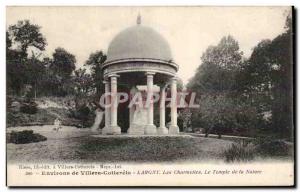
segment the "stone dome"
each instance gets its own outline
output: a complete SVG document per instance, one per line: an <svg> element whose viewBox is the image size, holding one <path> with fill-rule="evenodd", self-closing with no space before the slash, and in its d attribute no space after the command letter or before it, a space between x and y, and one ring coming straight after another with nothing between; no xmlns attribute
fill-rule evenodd
<svg viewBox="0 0 300 192"><path fill-rule="evenodd" d="M168 42L157 32L151 28L139 24L128 28L120 32L111 42L108 49L107 54L107 59L106 63L108 63L120 60L129 60L133 59L135 60L142 59L161 60L167 62L172 61L172 56L170 48Z"/></svg>

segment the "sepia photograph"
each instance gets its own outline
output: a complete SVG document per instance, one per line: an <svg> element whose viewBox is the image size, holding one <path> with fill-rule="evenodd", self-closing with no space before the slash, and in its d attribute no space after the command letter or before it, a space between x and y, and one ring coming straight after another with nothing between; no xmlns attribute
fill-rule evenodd
<svg viewBox="0 0 300 192"><path fill-rule="evenodd" d="M77 187L94 186L98 187L109 186L174 186L282 186L291 187L295 185L295 111L294 84L295 78L294 7L286 6L125 6L6 6L6 152L7 186L68 186Z"/></svg>

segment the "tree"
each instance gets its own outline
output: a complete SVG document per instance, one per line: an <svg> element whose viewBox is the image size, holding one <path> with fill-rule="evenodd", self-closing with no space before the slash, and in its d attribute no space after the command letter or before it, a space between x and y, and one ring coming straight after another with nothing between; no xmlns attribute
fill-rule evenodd
<svg viewBox="0 0 300 192"><path fill-rule="evenodd" d="M22 58L22 54L20 52L13 50L8 50L7 53L6 63L7 77L7 88L8 94L20 95L25 82L26 82L26 70L25 65L21 62L23 62Z"/></svg>
<svg viewBox="0 0 300 192"><path fill-rule="evenodd" d="M271 112L272 118L271 124L269 126L268 134L274 134L281 137L290 137L292 132L292 121L293 109L292 111L293 102L292 98L293 92L293 60L292 51L293 47L292 40L292 21L290 16L288 16L286 21L285 32L281 34L272 40L263 40L255 47L248 61L243 68L238 78L241 83L240 84L239 91L248 99L252 100L253 105L259 109L260 113Z"/></svg>
<svg viewBox="0 0 300 192"><path fill-rule="evenodd" d="M94 85L93 85L96 90L96 95L99 96L100 96L103 91L103 85L102 81L103 81L102 69L102 65L106 60L107 57L106 56L102 51L97 51L95 52L90 54L89 58L86 62L85 65L90 67L91 71L91 75L93 79Z"/></svg>
<svg viewBox="0 0 300 192"><path fill-rule="evenodd" d="M48 57L44 57L41 62L45 69L45 72L41 79L39 80L40 88L40 93L43 95L49 96L57 95L55 96L59 95L59 92L58 87L60 86L61 82L61 78L56 74L54 72L51 68L52 62L53 64L53 59L52 59Z"/></svg>
<svg viewBox="0 0 300 192"><path fill-rule="evenodd" d="M92 82L93 83L91 75L86 73L86 69L80 68L76 70L75 69L74 74L75 90L77 95L84 94L86 96L89 92L92 86Z"/></svg>
<svg viewBox="0 0 300 192"><path fill-rule="evenodd" d="M202 64L199 66L195 75L190 81L187 86L190 91L197 92L196 102L200 103L200 109L193 109L193 125L198 127L200 126L205 128L207 134L211 132L217 133L221 138L221 134L232 132L233 133L235 128L238 126L235 118L238 110L235 100L231 98L235 89L236 79L236 74L240 71L243 60L242 56L243 54L239 49L238 42L231 36L227 36L222 38L218 45L208 47L201 57Z"/></svg>
<svg viewBox="0 0 300 192"><path fill-rule="evenodd" d="M7 52L11 47L12 45L12 41L9 35L9 33L10 32L6 31L6 48Z"/></svg>
<svg viewBox="0 0 300 192"><path fill-rule="evenodd" d="M54 72L56 74L65 80L66 79L70 78L70 77L72 73L75 69L75 66L76 60L74 55L68 52L64 49L59 47L60 48L56 48L54 53L53 54L53 61L50 67Z"/></svg>
<svg viewBox="0 0 300 192"><path fill-rule="evenodd" d="M12 40L10 35L8 31L6 31L6 56L7 76L7 90L8 94L20 94L20 92L24 84L25 80L25 67L22 63L23 60L21 52L16 50L11 49L12 44Z"/></svg>
<svg viewBox="0 0 300 192"><path fill-rule="evenodd" d="M25 86L23 85L33 83L32 86L36 88L37 83L36 75L41 74L37 71L40 71L38 62L36 58L27 59L27 54L29 47L35 48L41 51L45 49L46 44L46 40L40 31L40 26L32 24L27 20L23 21L18 21L17 24L9 26L8 30L6 33L6 46L7 56L6 60L7 64L7 88L10 93L15 94L20 94L22 89ZM15 46L18 49L14 49ZM31 56L35 57L34 54ZM33 79L36 79L34 82Z"/></svg>
<svg viewBox="0 0 300 192"><path fill-rule="evenodd" d="M43 60L48 63L45 65L49 66L49 69L47 73L47 80L49 85L52 89L50 94L53 94L57 96L64 96L68 94L72 94L74 85L73 83L72 74L75 69L75 66L76 60L74 55L68 52L64 49L59 47L60 48L56 48L53 54L53 58L51 59Z"/></svg>
<svg viewBox="0 0 300 192"><path fill-rule="evenodd" d="M28 84L32 85L34 92L34 96L36 99L39 88L42 88L43 78L45 77L46 73L46 67L43 62L39 60L37 56L36 57L34 53L33 52L31 58L29 58L25 64L26 70L26 74L27 84Z"/></svg>
<svg viewBox="0 0 300 192"><path fill-rule="evenodd" d="M271 45L271 40L262 40L254 49L249 59L244 63L240 72L237 76L237 82L240 82L236 86L237 91L242 97L242 99L251 100L251 105L256 106L259 112L262 112L270 110L270 106L272 102L272 96L270 91L273 83L272 78L273 68L277 68L273 64L272 58L268 57L269 53L268 49Z"/></svg>
<svg viewBox="0 0 300 192"><path fill-rule="evenodd" d="M195 75L188 84L188 88L196 91L201 94L201 92L220 92L231 91L235 84L235 77L236 73L240 70L242 62L242 53L239 49L238 42L231 36L226 36L228 37L223 37L217 46L210 46L201 57L202 63L198 68Z"/></svg>
<svg viewBox="0 0 300 192"><path fill-rule="evenodd" d="M37 25L31 24L29 20L25 20L23 21L18 21L17 24L9 26L9 32L12 36L12 41L18 44L19 44L21 50L25 57L26 55L27 57L27 51L28 47L34 47L38 49L39 50L44 50L46 45L47 45L46 40L40 31L41 27Z"/></svg>
<svg viewBox="0 0 300 192"><path fill-rule="evenodd" d="M272 90L274 95L274 102L272 106L273 118L273 125L280 135L281 136L289 138L292 138L293 120L293 46L292 29L290 25L291 21L291 17L288 17L287 20L286 32L279 36L275 38L272 42L271 53L270 57L274 58L276 68L274 68L274 73L272 74L272 78L274 82L274 86Z"/></svg>

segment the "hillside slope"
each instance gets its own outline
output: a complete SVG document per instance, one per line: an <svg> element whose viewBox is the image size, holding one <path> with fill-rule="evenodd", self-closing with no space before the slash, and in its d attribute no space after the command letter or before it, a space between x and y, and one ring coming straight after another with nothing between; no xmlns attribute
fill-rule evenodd
<svg viewBox="0 0 300 192"><path fill-rule="evenodd" d="M7 106L7 117L6 126L9 127L21 126L40 125L53 125L55 119L59 117L62 121L62 125L79 127L83 127L81 121L78 119L74 118L73 112L74 110L74 104L71 98L62 98L46 97L41 98L37 98L34 102L37 107L37 111L34 113L27 113L21 110L21 106L25 103L21 98L14 98L9 100Z"/></svg>

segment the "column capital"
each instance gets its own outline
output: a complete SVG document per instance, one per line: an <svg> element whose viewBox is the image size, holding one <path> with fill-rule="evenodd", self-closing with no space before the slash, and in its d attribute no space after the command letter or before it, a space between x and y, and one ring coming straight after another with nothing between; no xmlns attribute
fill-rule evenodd
<svg viewBox="0 0 300 192"><path fill-rule="evenodd" d="M145 72L146 76L153 76L157 73L153 72L146 72L146 74Z"/></svg>
<svg viewBox="0 0 300 192"><path fill-rule="evenodd" d="M167 83L163 84L160 86L160 90L166 90L167 88L170 84L168 81Z"/></svg>
<svg viewBox="0 0 300 192"><path fill-rule="evenodd" d="M172 76L174 77L171 77L172 82L173 81L177 81L179 78L176 76Z"/></svg>
<svg viewBox="0 0 300 192"><path fill-rule="evenodd" d="M119 75L114 73L109 75L108 74L108 78L114 77L117 78L121 76Z"/></svg>
<svg viewBox="0 0 300 192"><path fill-rule="evenodd" d="M103 81L109 81L109 77L106 75L104 76L103 77Z"/></svg>
<svg viewBox="0 0 300 192"><path fill-rule="evenodd" d="M105 84L109 83L109 81L105 79L101 82L103 82L103 84Z"/></svg>

